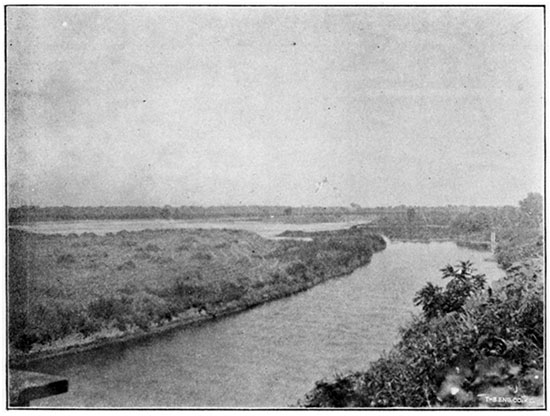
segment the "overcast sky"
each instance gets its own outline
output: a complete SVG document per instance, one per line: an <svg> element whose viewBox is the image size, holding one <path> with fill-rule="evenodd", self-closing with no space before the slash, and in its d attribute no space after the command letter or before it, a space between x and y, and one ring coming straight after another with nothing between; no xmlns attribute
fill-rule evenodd
<svg viewBox="0 0 550 416"><path fill-rule="evenodd" d="M8 185L10 205L241 205L363 205L515 205L531 191L543 192L543 8L126 8L69 8L9 7L7 12L8 106Z"/></svg>

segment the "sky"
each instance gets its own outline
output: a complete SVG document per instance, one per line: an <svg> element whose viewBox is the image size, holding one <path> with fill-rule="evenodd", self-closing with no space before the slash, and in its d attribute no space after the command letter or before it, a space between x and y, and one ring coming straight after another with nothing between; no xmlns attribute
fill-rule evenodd
<svg viewBox="0 0 550 416"><path fill-rule="evenodd" d="M7 157L9 206L192 205L249 205L348 206L353 203L366 207L400 205L515 205L530 192L542 192L544 155L543 14L542 7L442 8L393 7L313 8L289 7L241 8L179 7L7 7Z"/></svg>

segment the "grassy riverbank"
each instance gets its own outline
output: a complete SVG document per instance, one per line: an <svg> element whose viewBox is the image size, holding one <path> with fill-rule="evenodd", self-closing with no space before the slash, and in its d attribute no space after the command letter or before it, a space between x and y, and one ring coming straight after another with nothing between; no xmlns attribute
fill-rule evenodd
<svg viewBox="0 0 550 416"><path fill-rule="evenodd" d="M401 339L389 353L371 364L367 371L338 376L334 379L318 381L300 404L306 407L503 407L511 406L544 407L544 260L540 209L522 210L514 224L500 227L496 258L500 266L506 270L506 276L490 288L484 283L483 276L476 275L469 262L441 269L445 284L444 288L429 284L418 291L414 300L424 311L401 330Z"/></svg>
<svg viewBox="0 0 550 416"><path fill-rule="evenodd" d="M298 292L328 279L350 273L355 269L368 263L373 253L385 248L384 239L365 230L356 229L306 234L312 241L283 240L279 241L266 240L253 233L234 230L148 230L137 232L121 232L100 237L89 233L78 236L42 235L9 230L10 358L15 359L38 357L79 347L99 345L113 339L125 339L149 334L167 328L213 318Z"/></svg>

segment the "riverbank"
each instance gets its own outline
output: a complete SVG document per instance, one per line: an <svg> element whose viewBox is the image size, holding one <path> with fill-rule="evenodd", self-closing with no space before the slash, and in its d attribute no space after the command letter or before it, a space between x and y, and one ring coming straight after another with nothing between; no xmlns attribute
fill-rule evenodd
<svg viewBox="0 0 550 416"><path fill-rule="evenodd" d="M230 230L150 230L99 236L88 233L70 236L38 235L10 229L10 328L10 360L14 365L29 360L38 360L54 355L73 353L117 342L124 342L245 310L260 304L305 290L326 280L347 274L369 262L373 253L386 247L383 238L363 230L346 230L307 234L312 241L281 240L272 242L250 232ZM21 305L29 305L25 311Z"/></svg>
<svg viewBox="0 0 550 416"><path fill-rule="evenodd" d="M475 275L473 265L467 261L441 269L442 277L449 283L443 288L430 283L416 293L414 300L417 305L422 306L423 314L416 317L402 329L400 340L388 354L371 363L368 370L342 375L330 380L320 380L299 404L308 407L544 407L545 394L544 381L544 352L545 268L541 219L528 212L521 212L521 220L510 226L501 226L494 258L506 272L506 276L491 286L487 285L482 275ZM393 227L397 234L410 234L411 229Z"/></svg>
<svg viewBox="0 0 550 416"><path fill-rule="evenodd" d="M491 251L491 243L488 241L483 241L484 234L477 233L461 234L456 234L451 231L450 227L444 226L422 226L408 227L404 226L386 227L377 226L376 224L361 224L350 227L354 229L366 230L383 236L394 242L399 242L422 243L428 244L434 242L453 242L458 246L480 251ZM307 234L303 231L294 231L288 230L278 235L284 238L304 238Z"/></svg>

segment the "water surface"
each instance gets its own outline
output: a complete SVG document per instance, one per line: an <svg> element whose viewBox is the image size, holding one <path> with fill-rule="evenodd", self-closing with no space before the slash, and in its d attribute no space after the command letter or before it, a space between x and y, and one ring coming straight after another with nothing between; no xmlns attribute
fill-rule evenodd
<svg viewBox="0 0 550 416"><path fill-rule="evenodd" d="M86 232L101 235L109 233L116 233L123 230L130 231L139 231L147 229L234 229L245 230L257 233L263 237L272 239L286 230L318 231L325 231L346 229L358 224L368 223L370 219L359 221L347 221L327 223L313 223L305 224L276 222L228 220L197 221L191 220L173 220L152 219L148 220L104 220L70 221L37 222L26 225L16 225L11 228L44 234L58 234L67 235L72 233L81 234Z"/></svg>
<svg viewBox="0 0 550 416"><path fill-rule="evenodd" d="M107 407L277 407L294 406L314 385L315 381L346 371L366 369L371 361L375 360L398 340L398 328L408 322L413 312L419 312L412 304L413 295L428 281L443 285L439 269L448 264L468 259L492 281L504 275L495 263L484 261L491 254L458 247L453 243L398 243L389 244L387 249L373 256L371 264L348 276L332 280L297 295L269 303L245 312L195 327L175 331L129 345L111 347L68 357L53 359L33 366L33 370L62 375L70 380L69 393L33 402L32 406Z"/></svg>

